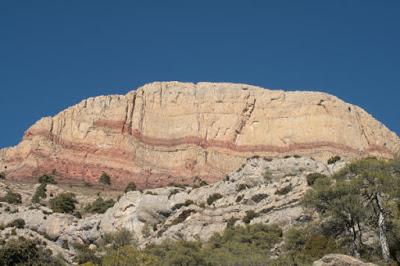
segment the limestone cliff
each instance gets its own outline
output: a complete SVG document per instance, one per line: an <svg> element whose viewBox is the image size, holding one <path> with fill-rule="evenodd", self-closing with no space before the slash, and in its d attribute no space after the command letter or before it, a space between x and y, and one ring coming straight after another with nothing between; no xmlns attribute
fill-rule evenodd
<svg viewBox="0 0 400 266"><path fill-rule="evenodd" d="M349 158L372 155L382 157L392 157L400 148L400 141L398 136L357 106L352 105L328 94L316 92L287 92L279 90L270 90L243 84L219 83L201 83L155 82L123 95L102 96L88 99L54 116L41 119L25 132L22 142L15 147L0 150L0 171L4 171L10 178L20 179L53 172L69 181L96 181L103 170L113 177L113 184L123 184L132 179L141 187L162 186L172 182L193 182L195 176L210 182L218 180L242 164L246 158L256 155L274 157L297 154L311 156L317 159L325 159L333 155Z"/></svg>

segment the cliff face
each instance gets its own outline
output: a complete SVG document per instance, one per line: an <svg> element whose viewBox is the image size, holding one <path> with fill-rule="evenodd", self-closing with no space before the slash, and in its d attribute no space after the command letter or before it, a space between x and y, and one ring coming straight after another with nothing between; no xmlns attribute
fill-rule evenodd
<svg viewBox="0 0 400 266"><path fill-rule="evenodd" d="M317 159L325 159L335 154L347 158L370 155L391 158L400 148L400 141L397 136L359 107L346 103L331 95L315 92L289 92L265 89L243 84L158 82L146 85L123 96L119 95L103 96L87 99L53 117L47 117L40 120L27 130L21 143L15 147L0 150L0 171L4 171L9 177L23 179L54 171L67 180L95 182L103 170L111 175L115 184L123 184L131 180L143 187L162 186L172 182L192 182L195 176L210 182L221 179L227 173L238 168L247 158L255 155L276 157L295 154L312 156Z"/></svg>

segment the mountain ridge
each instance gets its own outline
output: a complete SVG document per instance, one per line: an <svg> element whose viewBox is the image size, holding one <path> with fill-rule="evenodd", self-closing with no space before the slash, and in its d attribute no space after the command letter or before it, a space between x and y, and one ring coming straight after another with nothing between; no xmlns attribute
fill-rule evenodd
<svg viewBox="0 0 400 266"><path fill-rule="evenodd" d="M0 170L12 178L24 179L53 171L66 179L95 182L101 172L105 171L115 178L114 183L125 183L131 179L142 187L152 187L163 186L173 182L191 183L196 176L209 182L219 180L227 173L239 167L245 159L254 156L280 157L295 154L312 156L325 160L331 156L338 155L348 159L363 156L393 157L400 148L399 137L358 106L346 103L335 96L323 92L271 90L244 84L202 82L198 83L164 82L154 82L122 95L115 95L91 97L60 112L55 116L42 118L25 132L23 140L14 147L0 150Z"/></svg>

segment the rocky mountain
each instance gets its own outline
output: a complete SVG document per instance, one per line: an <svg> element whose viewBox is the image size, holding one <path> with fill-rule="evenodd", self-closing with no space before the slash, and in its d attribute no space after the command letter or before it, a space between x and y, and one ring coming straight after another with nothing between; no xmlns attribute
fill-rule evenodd
<svg viewBox="0 0 400 266"><path fill-rule="evenodd" d="M248 159L243 166L220 181L199 187L173 187L169 186L141 191L130 191L119 198L115 205L103 214L95 214L79 218L69 214L54 212L47 207L38 204L32 205L29 197L20 205L7 204L3 202L0 206L0 225L6 225L17 219L23 219L26 223L24 228L15 230L17 235L41 239L56 254L60 253L70 262L75 254L74 243L90 244L95 248L102 240L105 234L125 229L133 234L139 246L143 247L152 243L160 243L166 239L191 241L196 240L206 241L216 233L222 232L226 227L230 227L249 224L278 224L286 231L290 226L303 224L313 219L313 214L305 211L300 203L305 192L308 188L306 176L311 173L331 174L344 166L343 161L328 165L307 157L295 157L276 159L256 158ZM48 185L47 192L47 198L51 198L50 193L61 193L60 189L53 185ZM7 237L14 228L10 227L0 231L0 237ZM15 188L0 186L0 197L9 190L19 191ZM81 194L80 201L84 201Z"/></svg>
<svg viewBox="0 0 400 266"><path fill-rule="evenodd" d="M370 155L389 158L400 150L399 137L360 108L325 93L313 92L287 92L279 90L270 90L243 84L219 83L201 83L155 82L132 91L125 95L102 96L91 98L65 110L53 117L44 117L27 130L21 142L15 147L0 150L0 171L14 179L27 179L45 173L53 173L69 182L95 182L103 171L112 176L113 185L122 185L132 180L140 187L160 187L172 183L193 183L197 180L204 180L210 183L220 180L228 173L236 169L252 156L282 157L290 155L305 155L322 161L334 155L340 155L343 159Z"/></svg>

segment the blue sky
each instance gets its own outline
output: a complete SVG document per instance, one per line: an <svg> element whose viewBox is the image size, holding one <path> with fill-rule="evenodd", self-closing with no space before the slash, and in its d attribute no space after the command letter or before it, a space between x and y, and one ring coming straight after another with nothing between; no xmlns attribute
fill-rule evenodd
<svg viewBox="0 0 400 266"><path fill-rule="evenodd" d="M306 0L246 1L205 1L151 1L52 0L24 1L3 0L0 5L0 119L2 127L0 131L0 148L18 143L26 129L41 117L55 114L87 97L105 94L123 94L147 82L172 80L185 81L225 81L246 83L265 87L292 90L316 90L328 92L362 107L393 130L400 134L399 98L400 93L400 1L339 0L335 1Z"/></svg>

